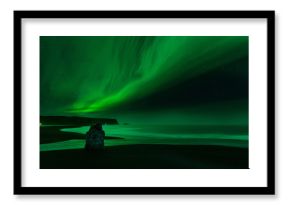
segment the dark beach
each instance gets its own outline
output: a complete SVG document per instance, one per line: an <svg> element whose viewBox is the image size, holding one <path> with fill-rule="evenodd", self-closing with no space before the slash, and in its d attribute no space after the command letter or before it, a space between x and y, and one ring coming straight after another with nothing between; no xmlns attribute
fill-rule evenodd
<svg viewBox="0 0 290 205"><path fill-rule="evenodd" d="M43 169L243 169L248 168L248 153L247 149L216 146L208 146L168 145L124 145L120 146L108 147L101 153L92 153L81 149L69 150L49 151L41 152L40 157L40 168Z"/></svg>

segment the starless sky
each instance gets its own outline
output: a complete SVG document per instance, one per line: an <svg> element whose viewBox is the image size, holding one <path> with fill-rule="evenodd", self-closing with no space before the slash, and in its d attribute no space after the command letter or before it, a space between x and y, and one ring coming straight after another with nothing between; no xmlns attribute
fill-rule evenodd
<svg viewBox="0 0 290 205"><path fill-rule="evenodd" d="M187 124L248 124L248 36L243 36L40 36L40 115L65 115L115 118L120 121L134 123Z"/></svg>

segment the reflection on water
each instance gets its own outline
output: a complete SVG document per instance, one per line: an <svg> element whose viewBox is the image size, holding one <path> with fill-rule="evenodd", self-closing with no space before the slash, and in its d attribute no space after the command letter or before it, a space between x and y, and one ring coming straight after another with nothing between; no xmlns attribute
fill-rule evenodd
<svg viewBox="0 0 290 205"><path fill-rule="evenodd" d="M160 125L104 125L103 128L107 136L120 137L124 139L105 139L105 146L129 145L132 144L159 144L182 145L215 145L241 147L248 147L248 139L247 128L235 126L230 127L216 126L201 126L171 125L170 126ZM85 142L84 140L68 140L60 142L44 144L40 144L40 150L43 151L67 149L83 149ZM84 134L89 130L89 126L84 126L82 127L60 129L64 132L71 132Z"/></svg>

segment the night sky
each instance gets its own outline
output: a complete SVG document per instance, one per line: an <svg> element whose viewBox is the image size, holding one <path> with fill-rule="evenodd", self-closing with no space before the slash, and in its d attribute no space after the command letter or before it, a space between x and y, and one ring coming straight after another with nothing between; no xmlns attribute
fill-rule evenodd
<svg viewBox="0 0 290 205"><path fill-rule="evenodd" d="M40 115L78 116L101 117L116 118L119 122L138 123L175 124L229 124L248 125L248 36L242 36L137 36L82 36L78 37L42 36L40 40Z"/></svg>

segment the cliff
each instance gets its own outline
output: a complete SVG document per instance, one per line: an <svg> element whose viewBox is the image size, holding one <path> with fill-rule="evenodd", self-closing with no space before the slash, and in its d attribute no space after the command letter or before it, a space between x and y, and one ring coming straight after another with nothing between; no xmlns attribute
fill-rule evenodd
<svg viewBox="0 0 290 205"><path fill-rule="evenodd" d="M43 125L89 125L97 123L106 124L119 124L117 120L116 119L104 118L92 118L84 117L66 116L40 116L40 123Z"/></svg>

